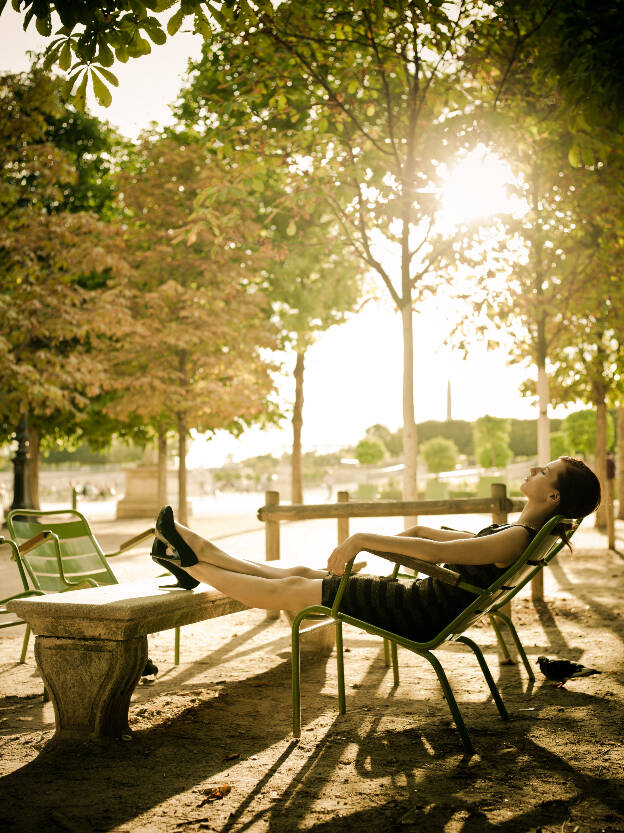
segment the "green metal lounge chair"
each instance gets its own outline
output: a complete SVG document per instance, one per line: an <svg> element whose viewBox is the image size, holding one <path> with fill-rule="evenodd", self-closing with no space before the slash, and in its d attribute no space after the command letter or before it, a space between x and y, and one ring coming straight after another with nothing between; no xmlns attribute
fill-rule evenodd
<svg viewBox="0 0 624 833"><path fill-rule="evenodd" d="M0 546L7 545L12 549L11 559L16 562L18 570L24 590L16 594L0 600L0 615L6 614L11 615L6 608L6 603L12 600L17 599L24 598L35 595L41 595L43 591L35 589L30 589L28 583L24 569L20 558L17 544L13 541L0 536ZM18 619L12 619L9 621L0 622L0 628L5 628L14 626L25 625L26 629L24 636L19 662L24 664L30 635L30 626L22 620Z"/></svg>
<svg viewBox="0 0 624 833"><path fill-rule="evenodd" d="M77 510L37 510L15 509L7 515L7 524L10 535L19 546L19 553L33 588L40 593L61 592L97 586L117 584L118 580L106 560L128 551L153 535L155 531L153 527L121 544L117 551L105 554L91 531L89 523L85 516ZM180 639L180 628L175 628L174 664L179 664Z"/></svg>
<svg viewBox="0 0 624 833"><path fill-rule="evenodd" d="M398 574L399 564L421 572L473 593L475 598L459 615L432 639L427 642L416 642L340 612L340 605L353 564L353 560L348 563L331 608L321 605L309 606L298 612L292 623L292 669L293 735L299 738L301 731L299 630L301 621L313 619L325 620L329 617L335 620L339 711L346 713L342 627L344 622L381 637L391 645L393 671L395 685L399 683L397 647L402 646L427 659L434 668L467 753L473 754L474 749L459 708L441 663L432 651L448 642L460 642L471 648L476 657L502 719L508 719L508 713L480 648L473 640L464 635L465 631L484 615L501 618L509 626L526 667L530 668L514 626L500 609L558 553L563 545L561 539L552 533L559 523L568 523L574 528L579 525L558 515L547 522L513 565L487 588L476 587L463 580L457 572L418 559L386 553L373 553L396 563L394 577ZM501 639L500 630L496 628L497 637Z"/></svg>
<svg viewBox="0 0 624 833"><path fill-rule="evenodd" d="M488 618L493 628L498 642L508 663L514 663L499 627L498 619L504 622L508 628L527 672L530 681L535 681L535 676L514 624L508 614L502 610L527 584L553 560L565 544L560 538L556 537L554 545L548 548L542 556L535 552L526 563L533 569L525 571L523 576L512 589L507 592L502 600L497 602L488 612ZM576 521L566 521L571 526L565 531L569 540L581 524L581 520Z"/></svg>

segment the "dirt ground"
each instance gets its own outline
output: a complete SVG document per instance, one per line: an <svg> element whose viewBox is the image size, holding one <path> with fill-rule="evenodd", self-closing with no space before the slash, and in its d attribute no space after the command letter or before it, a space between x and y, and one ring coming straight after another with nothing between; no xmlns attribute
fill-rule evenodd
<svg viewBox="0 0 624 833"><path fill-rule="evenodd" d="M41 702L42 687L30 648L27 664L17 665L22 629L4 630L0 653L0 830L41 833L102 831L160 833L191 831L350 831L354 830L443 833L594 833L624 831L623 660L624 559L594 545L596 537L580 540L573 556L563 553L548 575L546 603L534 603L527 594L516 600L513 615L532 664L540 654L577 660L603 672L558 689L537 670L532 687L522 665L503 665L490 625L474 628L472 635L483 648L512 719L501 722L472 653L458 645L439 652L477 750L473 757L466 756L433 672L426 661L400 650L402 681L395 689L378 640L346 627L347 715L337 714L335 655L306 654L302 669L303 733L298 743L291 736L289 628L285 619L267 621L263 612L249 611L183 628L182 662L174 667L172 631L150 637L150 656L161 669L154 683L137 686L129 712L134 739L92 743L69 749L53 745L53 706Z"/></svg>

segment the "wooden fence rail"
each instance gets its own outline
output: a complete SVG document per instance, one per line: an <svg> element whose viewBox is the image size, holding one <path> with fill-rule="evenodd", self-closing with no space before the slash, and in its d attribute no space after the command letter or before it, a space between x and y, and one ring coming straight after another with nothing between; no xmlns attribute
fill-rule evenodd
<svg viewBox="0 0 624 833"><path fill-rule="evenodd" d="M279 521L290 521L320 519L338 519L338 543L342 543L349 535L349 518L430 515L449 515L491 513L493 523L506 523L509 512L521 511L525 503L524 499L508 499L505 484L491 484L491 497L447 500L349 502L349 494L345 491L338 492L338 502L334 504L280 504L278 491L266 491L265 496L265 505L258 510L257 516L265 525L266 561L280 559L280 540Z"/></svg>
<svg viewBox="0 0 624 833"><path fill-rule="evenodd" d="M278 491L265 491L265 505L258 510L257 518L265 524L265 557L267 561L280 559L280 521L289 521L323 519L338 519L337 544L342 543L349 535L349 519L356 517L381 517L429 515L491 514L492 523L505 524L508 519L508 512L520 512L526 503L522 498L508 499L505 484L491 484L491 497L447 500L349 502L349 492L339 491L337 495L337 503L300 505L280 504L280 496ZM542 598L541 588L533 588L533 596ZM280 612L274 612L268 616L275 617ZM511 616L510 605L505 612Z"/></svg>

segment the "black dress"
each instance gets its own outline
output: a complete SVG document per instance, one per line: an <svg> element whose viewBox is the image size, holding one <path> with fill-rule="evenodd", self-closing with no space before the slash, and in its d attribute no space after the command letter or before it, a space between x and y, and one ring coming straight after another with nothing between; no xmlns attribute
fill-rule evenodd
<svg viewBox="0 0 624 833"><path fill-rule="evenodd" d="M474 600L474 594L430 577L417 580L408 580L377 576L355 575L350 577L340 605L341 612L363 620L414 641L425 642L433 638ZM480 565L446 564L445 566L459 573L467 582L483 588L487 587L508 569L489 564ZM322 604L331 608L342 576L329 575L322 580ZM499 525L493 524L477 532L476 537L483 537L509 528L511 524ZM526 525L521 525L529 531L532 539L537 532Z"/></svg>

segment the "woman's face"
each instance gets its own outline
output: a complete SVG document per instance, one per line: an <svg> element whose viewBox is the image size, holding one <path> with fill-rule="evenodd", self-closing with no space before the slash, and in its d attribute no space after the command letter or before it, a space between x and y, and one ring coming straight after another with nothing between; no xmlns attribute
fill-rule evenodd
<svg viewBox="0 0 624 833"><path fill-rule="evenodd" d="M559 497L557 485L558 479L565 469L566 463L562 460L558 459L549 463L545 466L537 466L530 469L528 474L521 483L520 489L527 497L540 502L553 501L557 501Z"/></svg>

